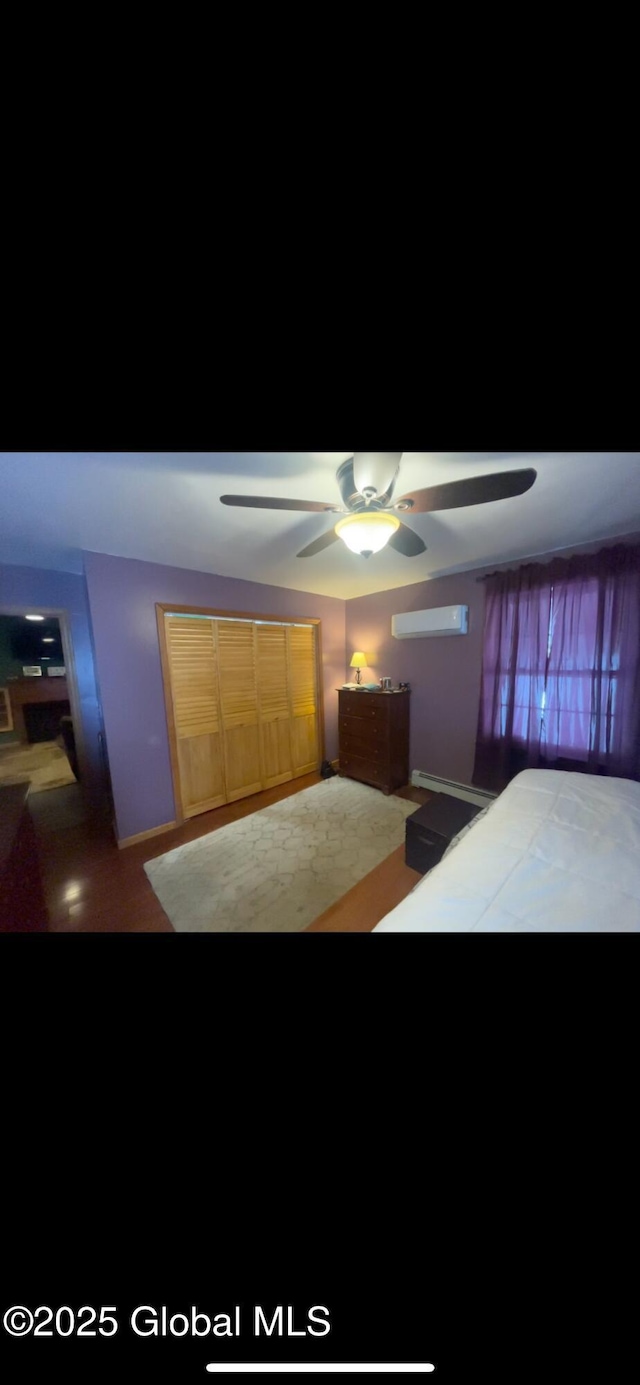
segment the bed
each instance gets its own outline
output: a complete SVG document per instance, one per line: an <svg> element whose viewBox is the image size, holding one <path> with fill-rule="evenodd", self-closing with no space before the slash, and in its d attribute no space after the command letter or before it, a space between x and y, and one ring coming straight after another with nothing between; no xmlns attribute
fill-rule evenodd
<svg viewBox="0 0 640 1385"><path fill-rule="evenodd" d="M377 925L373 932L468 932L472 931L529 932L640 932L640 784L630 780L546 770L527 770L517 775L494 803L474 820L451 845L440 863L416 886L410 895Z"/></svg>

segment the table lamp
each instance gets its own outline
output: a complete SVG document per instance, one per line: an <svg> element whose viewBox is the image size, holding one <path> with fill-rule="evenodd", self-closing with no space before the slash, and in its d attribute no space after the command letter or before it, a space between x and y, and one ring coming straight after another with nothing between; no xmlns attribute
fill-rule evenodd
<svg viewBox="0 0 640 1385"><path fill-rule="evenodd" d="M364 652L354 652L351 660L350 667L356 669L355 679L357 684L361 684L361 676L360 669L367 666L366 656Z"/></svg>

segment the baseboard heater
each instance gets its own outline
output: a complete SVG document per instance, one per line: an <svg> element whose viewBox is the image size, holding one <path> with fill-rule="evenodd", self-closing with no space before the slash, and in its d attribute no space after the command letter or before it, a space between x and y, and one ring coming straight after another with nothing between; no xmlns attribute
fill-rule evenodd
<svg viewBox="0 0 640 1385"><path fill-rule="evenodd" d="M446 793L482 807L487 807L498 798L496 794L478 789L474 786L465 785L417 770L413 770L411 778L411 782L414 787L424 788L434 792Z"/></svg>

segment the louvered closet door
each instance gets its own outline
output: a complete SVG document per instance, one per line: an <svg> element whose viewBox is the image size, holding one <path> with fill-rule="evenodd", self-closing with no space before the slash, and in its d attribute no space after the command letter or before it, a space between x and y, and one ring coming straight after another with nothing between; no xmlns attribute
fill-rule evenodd
<svg viewBox="0 0 640 1385"><path fill-rule="evenodd" d="M226 803L224 776L221 725L218 698L218 683L215 632L212 620L166 616L165 620L181 792L183 812L186 818Z"/></svg>
<svg viewBox="0 0 640 1385"><path fill-rule="evenodd" d="M291 721L286 630L282 626L257 624L256 630L257 683L259 700L263 787L268 788L292 780Z"/></svg>
<svg viewBox="0 0 640 1385"><path fill-rule="evenodd" d="M318 703L315 634L315 627L293 626L287 628L290 686L292 766L294 777L319 768Z"/></svg>
<svg viewBox="0 0 640 1385"><path fill-rule="evenodd" d="M257 683L257 665L255 643L255 627L252 623L221 620L217 624L220 698L224 739L224 753L227 800L232 801L258 791L262 788Z"/></svg>

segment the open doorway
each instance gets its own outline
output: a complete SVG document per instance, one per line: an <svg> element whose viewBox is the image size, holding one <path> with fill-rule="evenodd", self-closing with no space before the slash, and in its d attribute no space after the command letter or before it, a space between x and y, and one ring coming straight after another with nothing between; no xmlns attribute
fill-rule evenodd
<svg viewBox="0 0 640 1385"><path fill-rule="evenodd" d="M36 610L24 613L0 612L0 787L7 784L29 783L29 807L36 824L47 830L77 825L86 819L85 797L82 786L82 752L77 693L72 653L64 614Z"/></svg>

